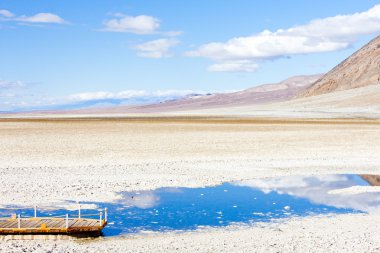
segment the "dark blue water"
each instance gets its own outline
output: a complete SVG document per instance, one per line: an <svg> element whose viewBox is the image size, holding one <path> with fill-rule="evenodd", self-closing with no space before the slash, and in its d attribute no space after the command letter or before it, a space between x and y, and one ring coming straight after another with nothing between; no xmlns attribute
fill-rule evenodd
<svg viewBox="0 0 380 253"><path fill-rule="evenodd" d="M108 225L103 231L105 236L127 234L150 231L193 230L203 226L219 227L239 223L251 224L257 222L268 222L281 218L322 214L339 214L367 212L380 206L380 194L376 193L350 195L328 194L331 190L360 185L369 185L358 175L328 175L327 176L305 177L288 177L261 179L231 183L227 183L217 186L201 188L162 188L152 191L131 192L121 193L123 199L115 203L95 203L101 208L108 207ZM47 210L38 212L42 214L63 215L69 211L63 210ZM22 210L22 215L33 215L32 210ZM82 214L94 213L94 210L82 210ZM77 211L71 211L70 215L76 215Z"/></svg>

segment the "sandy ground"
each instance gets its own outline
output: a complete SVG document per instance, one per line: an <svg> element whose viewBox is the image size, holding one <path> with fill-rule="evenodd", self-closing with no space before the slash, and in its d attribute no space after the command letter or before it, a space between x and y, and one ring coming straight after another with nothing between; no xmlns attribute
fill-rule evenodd
<svg viewBox="0 0 380 253"><path fill-rule="evenodd" d="M0 120L0 127L0 204L31 204L52 203L64 200L111 201L118 198L117 192L133 190L150 189L165 186L201 186L217 184L227 181L282 175L348 173L380 174L380 122L375 120L284 120L274 119L216 120L171 118L173 119L147 119L43 120ZM171 234L132 238L114 238L86 243L67 241L54 242L18 241L0 242L0 250L7 252L31 251L35 248L43 252L53 251L58 252L195 252L283 252L324 252L328 251L371 252L380 252L379 224L380 218L378 214L364 215L348 215L331 218L319 217L293 220L273 226L231 228L177 235Z"/></svg>

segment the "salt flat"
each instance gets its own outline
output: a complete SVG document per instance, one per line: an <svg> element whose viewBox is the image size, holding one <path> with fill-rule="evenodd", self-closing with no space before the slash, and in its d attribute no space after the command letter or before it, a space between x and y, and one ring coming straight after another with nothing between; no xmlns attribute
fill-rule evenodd
<svg viewBox="0 0 380 253"><path fill-rule="evenodd" d="M150 189L165 186L197 186L212 185L227 181L280 175L350 173L380 174L380 123L376 120L344 119L305 120L299 119L175 118L135 118L51 119L4 119L0 121L0 160L1 204L26 204L53 203L64 200L111 201L118 199L117 192L133 190ZM320 250L363 252L377 252L380 246L378 235L379 214L363 215L346 215L333 218L319 217L291 220L284 224L259 227L243 227L202 231L193 233L156 235L147 237L118 238L89 242L49 242L19 241L2 242L1 252L20 252L24 249L31 251L34 247L42 252L51 250L72 252L80 250L89 252L114 250L120 252L137 251L150 252L193 251L208 252L277 251L281 249L285 251L313 252Z"/></svg>

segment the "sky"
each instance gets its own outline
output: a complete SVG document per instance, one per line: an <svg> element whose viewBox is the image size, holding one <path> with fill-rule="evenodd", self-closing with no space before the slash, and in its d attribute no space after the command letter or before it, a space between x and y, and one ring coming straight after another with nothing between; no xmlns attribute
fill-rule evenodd
<svg viewBox="0 0 380 253"><path fill-rule="evenodd" d="M262 84L278 82L292 76L325 73L380 33L380 2L371 0L324 0L314 1L292 0L270 0L262 1L240 0L194 0L190 1L154 0L67 0L63 1L41 0L36 1L14 0L0 0L0 111L28 110L46 108L67 108L83 106L155 102L175 98L194 93L223 92L240 90Z"/></svg>

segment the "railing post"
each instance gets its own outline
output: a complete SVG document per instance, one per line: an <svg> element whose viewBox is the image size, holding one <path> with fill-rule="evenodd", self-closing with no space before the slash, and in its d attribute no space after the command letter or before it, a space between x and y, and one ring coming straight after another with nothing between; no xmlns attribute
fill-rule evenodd
<svg viewBox="0 0 380 253"><path fill-rule="evenodd" d="M34 205L34 218L37 218L37 207L38 206Z"/></svg>
<svg viewBox="0 0 380 253"><path fill-rule="evenodd" d="M100 218L99 221L101 227L102 225L102 218L103 214L104 213L100 212Z"/></svg>
<svg viewBox="0 0 380 253"><path fill-rule="evenodd" d="M69 216L70 215L66 214L66 229L70 228L69 227Z"/></svg>
<svg viewBox="0 0 380 253"><path fill-rule="evenodd" d="M107 222L108 218L107 208L105 208L104 211L105 218L105 222Z"/></svg>
<svg viewBox="0 0 380 253"><path fill-rule="evenodd" d="M21 216L22 215L18 214L18 227L20 230L21 226Z"/></svg>
<svg viewBox="0 0 380 253"><path fill-rule="evenodd" d="M79 201L78 202L78 206L79 204L78 209L78 217L80 220L81 216L81 205Z"/></svg>

